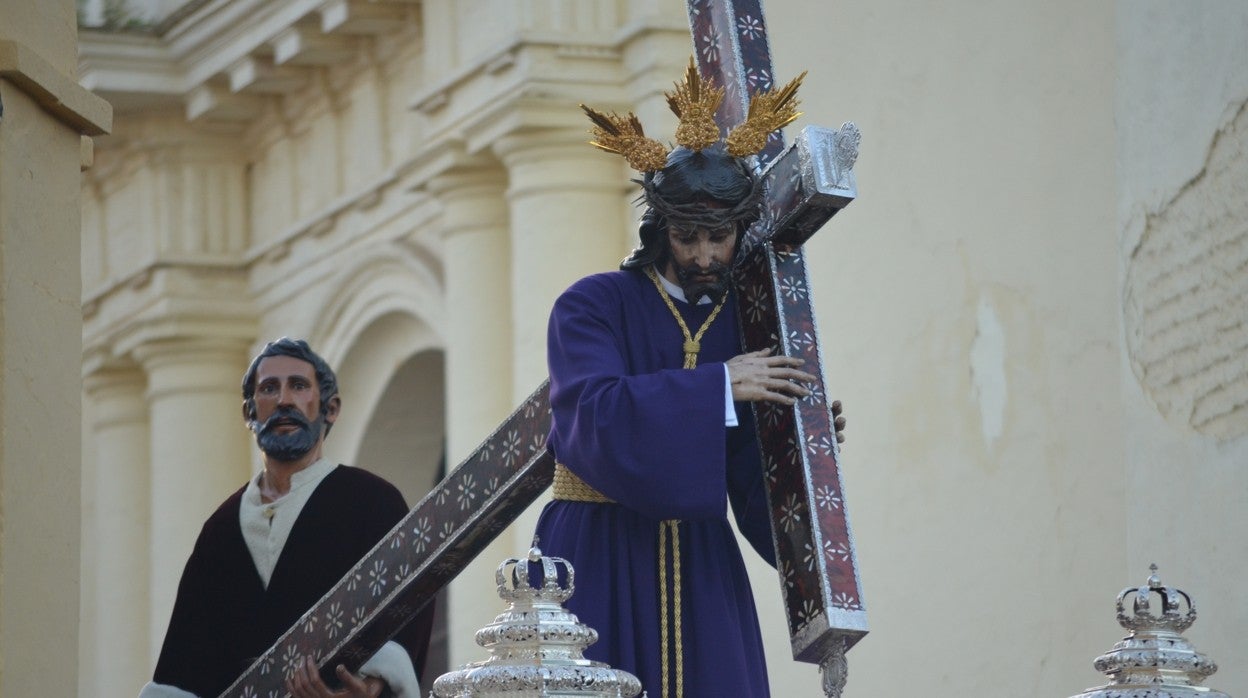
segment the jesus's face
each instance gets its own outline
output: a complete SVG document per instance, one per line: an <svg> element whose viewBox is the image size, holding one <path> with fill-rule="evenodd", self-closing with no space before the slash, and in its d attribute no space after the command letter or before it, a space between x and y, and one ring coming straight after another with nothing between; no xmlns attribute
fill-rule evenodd
<svg viewBox="0 0 1248 698"><path fill-rule="evenodd" d="M667 231L669 250L663 273L668 280L681 286L688 302L695 303L705 295L717 301L727 291L732 262L735 252L737 235L731 225L714 229L685 229L669 226Z"/></svg>

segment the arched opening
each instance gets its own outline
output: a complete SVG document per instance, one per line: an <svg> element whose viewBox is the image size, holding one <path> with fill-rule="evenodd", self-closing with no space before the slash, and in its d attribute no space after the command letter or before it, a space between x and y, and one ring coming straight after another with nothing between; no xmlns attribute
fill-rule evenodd
<svg viewBox="0 0 1248 698"><path fill-rule="evenodd" d="M445 447L445 411L443 353L437 350L426 350L413 355L396 369L372 410L359 445L355 462L393 483L402 491L409 505L413 506L430 491L439 478Z"/></svg>
<svg viewBox="0 0 1248 698"><path fill-rule="evenodd" d="M357 462L399 487L410 507L424 497L445 473L445 427L444 356L440 350L426 350L413 355L397 368L373 409L359 445ZM435 620L425 667L421 675L422 693L430 695L433 679L449 670L446 590L442 590L436 600Z"/></svg>
<svg viewBox="0 0 1248 698"><path fill-rule="evenodd" d="M353 338L340 359L338 373L343 401L342 414L326 444L329 457L341 456L341 462L363 467L398 486L410 508L426 496L444 473L445 427L444 353L426 322L404 311L390 311L373 318ZM422 678L422 694L430 691L433 679L448 670L448 613L444 592L437 597L433 632Z"/></svg>

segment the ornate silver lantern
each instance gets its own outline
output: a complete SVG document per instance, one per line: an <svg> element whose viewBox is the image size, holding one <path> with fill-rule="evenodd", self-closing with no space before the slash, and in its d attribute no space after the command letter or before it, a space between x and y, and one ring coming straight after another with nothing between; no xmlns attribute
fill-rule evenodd
<svg viewBox="0 0 1248 698"><path fill-rule="evenodd" d="M1145 587L1125 588L1117 598L1117 615L1119 623L1131 632L1109 651L1095 660L1093 667L1112 678L1109 684L1088 690L1072 698L1229 698L1228 694L1198 686L1203 680L1217 671L1217 665L1208 657L1197 652L1180 634L1194 623L1197 613L1189 595L1180 590L1163 586L1158 578L1156 565L1150 565L1151 574ZM1150 601L1155 593L1161 600L1161 616L1154 616L1150 611ZM1124 603L1128 598L1132 599L1133 608L1130 616L1125 612ZM1181 609L1180 596L1186 606L1186 613Z"/></svg>
<svg viewBox="0 0 1248 698"><path fill-rule="evenodd" d="M640 682L634 675L582 657L584 649L598 640L597 632L579 621L561 605L574 591L574 570L565 559L545 557L535 546L524 560L514 558L503 561L496 573L498 593L510 606L491 623L476 633L476 643L491 652L488 660L468 664L435 680L432 691L435 698L527 698L600 696L615 698L632 698L641 691ZM542 572L541 587L530 585L530 565L540 565ZM560 570L566 573L566 587L559 584Z"/></svg>

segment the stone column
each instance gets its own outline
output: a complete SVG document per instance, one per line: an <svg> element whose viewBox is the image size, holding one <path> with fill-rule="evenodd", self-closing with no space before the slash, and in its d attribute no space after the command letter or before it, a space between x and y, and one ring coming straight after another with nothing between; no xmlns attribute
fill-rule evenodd
<svg viewBox="0 0 1248 698"><path fill-rule="evenodd" d="M150 548L150 652L153 662L163 641L180 576L202 523L229 494L243 485L251 474L249 436L242 422L240 383L247 366L247 344L239 340L198 337L148 342L134 350L147 375L147 398L150 417Z"/></svg>
<svg viewBox="0 0 1248 698"><path fill-rule="evenodd" d="M428 185L443 206L442 223L447 312L446 345L448 464L453 466L479 444L513 408L511 369L512 320L510 252L505 174L499 165L486 162L471 169L458 169L434 178Z"/></svg>
<svg viewBox="0 0 1248 698"><path fill-rule="evenodd" d="M95 543L93 588L87 589L84 603L94 610L95 619L87 639L93 648L94 665L82 667L95 696L135 696L152 671L149 653L149 520L150 498L149 465L149 422L143 373L137 368L100 369L87 376L84 388L91 402L93 418L89 434L94 472L83 480L91 483L92 519L85 522Z"/></svg>
<svg viewBox="0 0 1248 698"><path fill-rule="evenodd" d="M616 269L622 257L619 241L624 238L623 193L630 184L621 172L619 159L589 147L584 129L525 131L504 137L495 144L495 150L503 159L509 174L508 200L511 214L511 243L513 342L513 405L529 394L546 377L545 340L547 320L554 299L570 284L586 274Z"/></svg>
<svg viewBox="0 0 1248 698"><path fill-rule="evenodd" d="M75 5L68 0L0 0L0 263L0 536L0 696L73 696L78 690L81 505L81 365L82 361L80 171L90 160L91 145L82 135L97 135L111 128L111 107L77 85Z"/></svg>
<svg viewBox="0 0 1248 698"><path fill-rule="evenodd" d="M514 408L512 389L512 291L505 173L499 163L485 159L468 167L460 167L432 179L428 186L442 204L447 313L446 373L448 468L453 468L477 446ZM453 667L473 659L480 652L474 641L475 629L491 622L498 609L480 602L494 593L492 566L500 559L514 554L508 536L503 535L448 587L449 664Z"/></svg>
<svg viewBox="0 0 1248 698"><path fill-rule="evenodd" d="M526 397L548 376L545 351L548 316L555 298L572 283L587 274L617 269L622 256L620 241L624 236L624 191L629 182L620 169L619 159L587 145L585 129L551 129L516 133L498 140L494 148L506 164L509 177L508 198L511 222L511 300L513 331L513 406ZM506 555L522 554L529 546L540 510L548 499L543 495L498 539ZM478 573L490 578L488 570Z"/></svg>

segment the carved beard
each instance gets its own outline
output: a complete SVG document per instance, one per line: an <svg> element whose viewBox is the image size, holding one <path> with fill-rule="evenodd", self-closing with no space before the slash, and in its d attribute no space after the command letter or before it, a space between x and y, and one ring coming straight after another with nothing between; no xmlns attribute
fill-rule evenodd
<svg viewBox="0 0 1248 698"><path fill-rule="evenodd" d="M290 462L297 460L308 453L315 446L324 426L324 413L320 413L315 421L310 421L295 408L279 408L263 425L253 419L249 425L256 437L258 448L267 455L279 461ZM276 429L280 421L294 422L299 429L288 433L278 433Z"/></svg>
<svg viewBox="0 0 1248 698"><path fill-rule="evenodd" d="M675 270L679 284L684 292L686 301L694 305L704 296L709 296L712 302L718 302L727 291L730 278L731 266L714 261L708 269L701 269L695 264L691 264L684 267L677 266ZM696 278L697 276L709 274L713 277L709 280Z"/></svg>

